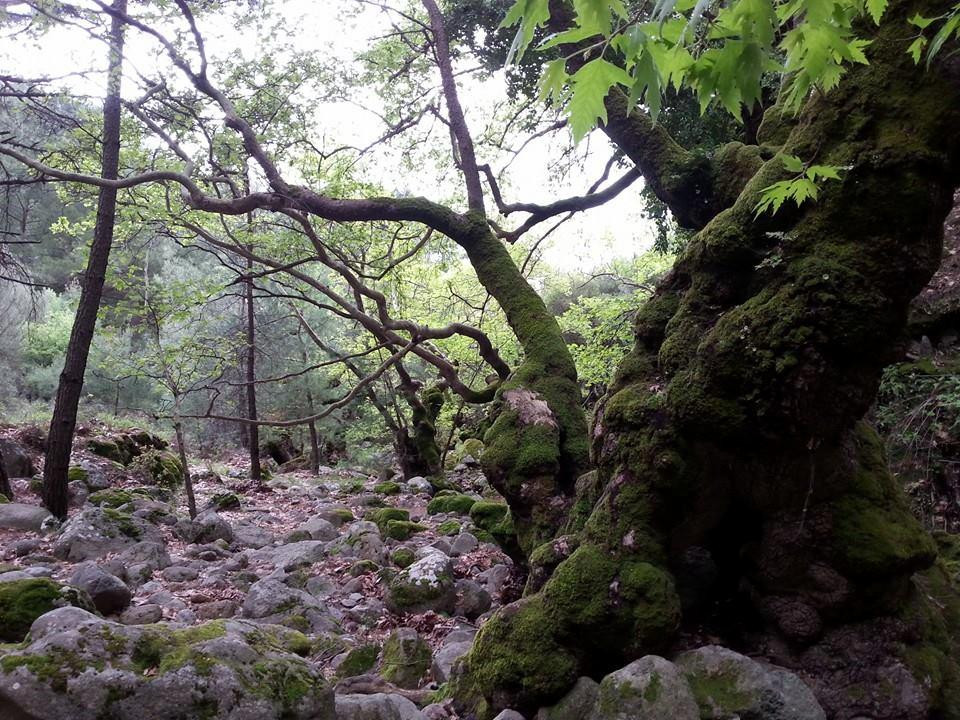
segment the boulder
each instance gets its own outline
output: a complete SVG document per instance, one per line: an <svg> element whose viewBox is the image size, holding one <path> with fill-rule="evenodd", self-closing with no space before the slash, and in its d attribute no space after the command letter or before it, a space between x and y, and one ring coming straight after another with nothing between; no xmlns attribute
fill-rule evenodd
<svg viewBox="0 0 960 720"><path fill-rule="evenodd" d="M453 667L456 662L470 651L473 645L473 640L463 640L465 641L453 642L443 645L435 654L432 661L431 669L434 679L439 683L445 683L450 679Z"/></svg>
<svg viewBox="0 0 960 720"><path fill-rule="evenodd" d="M317 516L316 515L300 525L297 529L307 533L311 539L316 540L330 541L338 536L337 526L325 518Z"/></svg>
<svg viewBox="0 0 960 720"><path fill-rule="evenodd" d="M388 638L384 644L381 656L381 677L399 687L414 689L418 687L431 664L432 654L430 647L413 628L397 628Z"/></svg>
<svg viewBox="0 0 960 720"><path fill-rule="evenodd" d="M207 720L236 720L242 718L288 718L292 720L335 720L333 693L318 669L297 654L308 652L309 644L301 634L286 629L235 620L215 621L194 627L178 628L167 625L124 625L107 621L69 607L48 613L32 625L29 646L7 654L0 666L0 716L15 718L69 718L73 720L95 720L106 717L116 720L178 720L203 717Z"/></svg>
<svg viewBox="0 0 960 720"><path fill-rule="evenodd" d="M45 508L39 506L19 503L2 503L0 507L0 529L21 530L39 532L45 523L50 523L53 517Z"/></svg>
<svg viewBox="0 0 960 720"><path fill-rule="evenodd" d="M279 569L286 570L292 570L298 567L312 564L321 560L325 557L326 542L309 540L291 543L274 547L265 547L258 550L247 551L246 555L252 560L268 563Z"/></svg>
<svg viewBox="0 0 960 720"><path fill-rule="evenodd" d="M89 595L98 611L103 614L111 614L121 611L129 605L132 595L130 590L122 580L114 575L107 572L96 564L91 562L81 564L77 567L70 579L71 584L83 590Z"/></svg>
<svg viewBox="0 0 960 720"><path fill-rule="evenodd" d="M359 521L350 524L344 533L328 545L327 550L328 554L346 557L353 557L363 560L369 560L381 565L386 564L387 554L378 528L375 523L367 521Z"/></svg>
<svg viewBox="0 0 960 720"><path fill-rule="evenodd" d="M2 461L8 478L28 478L33 476L37 472L30 457L22 446L18 443L8 438L0 438L0 455L2 455Z"/></svg>
<svg viewBox="0 0 960 720"><path fill-rule="evenodd" d="M275 535L269 531L257 525L245 522L238 522L233 525L233 541L238 545L242 547L258 549L273 544L276 539Z"/></svg>
<svg viewBox="0 0 960 720"><path fill-rule="evenodd" d="M413 702L399 695L377 693L375 694L353 694L337 695L335 700L337 720L424 720L424 716Z"/></svg>
<svg viewBox="0 0 960 720"><path fill-rule="evenodd" d="M721 720L736 715L744 720L826 720L826 715L810 688L795 675L782 668L757 661L720 646L707 646L681 654L675 662L686 678L701 709L701 717L705 720Z"/></svg>
<svg viewBox="0 0 960 720"><path fill-rule="evenodd" d="M408 490L413 493L420 493L432 495L434 491L433 485L423 477L419 476L415 476L407 480L405 484Z"/></svg>
<svg viewBox="0 0 960 720"><path fill-rule="evenodd" d="M399 572L390 582L386 601L389 608L396 612L421 612L429 610L440 612L450 612L455 608L456 594L452 563L449 557L439 552L432 552Z"/></svg>
<svg viewBox="0 0 960 720"><path fill-rule="evenodd" d="M662 720L667 717L673 720L700 720L700 713L696 700L681 671L672 663L659 656L650 655L639 659L603 678L590 720Z"/></svg>
<svg viewBox="0 0 960 720"><path fill-rule="evenodd" d="M491 608L492 602L491 595L475 581L465 578L456 580L455 587L456 595L455 614L474 620Z"/></svg>
<svg viewBox="0 0 960 720"><path fill-rule="evenodd" d="M588 716L596 701L599 693L599 683L588 677L580 677L572 689L553 706L546 708L541 708L536 715L536 720L581 720Z"/></svg>
<svg viewBox="0 0 960 720"><path fill-rule="evenodd" d="M141 542L153 542L163 545L163 537L158 528L145 520L119 510L110 508L88 507L69 519L63 526L59 536L53 546L53 552L56 557L71 561L79 561L98 558L108 553L121 551Z"/></svg>
<svg viewBox="0 0 960 720"><path fill-rule="evenodd" d="M0 582L0 642L21 642L37 618L57 608L72 606L93 611L94 607L90 597L83 591L67 585L63 585L48 578L22 578Z"/></svg>
<svg viewBox="0 0 960 720"><path fill-rule="evenodd" d="M242 616L268 623L285 625L305 632L323 632L337 630L338 624L322 601L307 592L288 586L277 580L268 578L256 582L251 587L241 609Z"/></svg>
<svg viewBox="0 0 960 720"><path fill-rule="evenodd" d="M234 538L233 530L228 521L212 510L203 512L193 519L185 519L176 523L174 530L177 535L186 542L200 544L213 542L220 539L230 543Z"/></svg>

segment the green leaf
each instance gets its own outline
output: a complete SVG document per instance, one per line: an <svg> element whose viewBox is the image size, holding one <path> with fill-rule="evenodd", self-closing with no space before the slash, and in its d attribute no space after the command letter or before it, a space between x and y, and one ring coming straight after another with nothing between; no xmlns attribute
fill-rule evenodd
<svg viewBox="0 0 960 720"><path fill-rule="evenodd" d="M920 60L922 56L923 50L927 43L927 39L922 36L918 36L907 49L907 53L911 56L915 64L919 64Z"/></svg>
<svg viewBox="0 0 960 720"><path fill-rule="evenodd" d="M541 78L540 84L539 101L552 101L555 105L560 102L564 94L565 85L568 79L565 67L565 59L559 58L548 63L544 72Z"/></svg>
<svg viewBox="0 0 960 720"><path fill-rule="evenodd" d="M516 0L501 23L501 27L505 28L520 24L519 28L508 53L506 64L510 64L521 59L533 38L536 28L546 24L550 16L548 0Z"/></svg>
<svg viewBox="0 0 960 720"><path fill-rule="evenodd" d="M784 155L780 157L783 164L787 171L795 173L803 172L804 168L804 162L798 157L791 155Z"/></svg>
<svg viewBox="0 0 960 720"><path fill-rule="evenodd" d="M613 86L618 84L630 87L634 81L625 70L603 59L596 59L585 64L571 77L572 95L567 109L575 142L579 142L596 124L598 120L606 123L607 115L604 101Z"/></svg>
<svg viewBox="0 0 960 720"><path fill-rule="evenodd" d="M867 9L875 24L879 25L881 19L888 5L888 0L867 0Z"/></svg>

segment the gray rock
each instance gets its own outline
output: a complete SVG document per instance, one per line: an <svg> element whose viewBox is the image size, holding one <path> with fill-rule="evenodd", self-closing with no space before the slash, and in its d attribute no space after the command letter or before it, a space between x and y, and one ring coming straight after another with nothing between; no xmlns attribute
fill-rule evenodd
<svg viewBox="0 0 960 720"><path fill-rule="evenodd" d="M142 605L129 607L121 614L119 619L121 623L128 625L137 625L150 624L158 622L163 618L163 611L160 605L150 603Z"/></svg>
<svg viewBox="0 0 960 720"><path fill-rule="evenodd" d="M546 708L541 708L536 715L536 720L581 720L588 716L596 701L599 693L599 683L588 677L580 677L572 689L559 701L553 706Z"/></svg>
<svg viewBox="0 0 960 720"><path fill-rule="evenodd" d="M326 555L326 543L319 541L307 540L274 547L265 547L257 550L247 552L248 559L272 564L276 568L284 570L292 570L305 565L310 565L323 559Z"/></svg>
<svg viewBox="0 0 960 720"><path fill-rule="evenodd" d="M432 495L434 491L433 485L426 479L420 476L415 476L406 481L406 485L409 490L414 493L424 493L430 495Z"/></svg>
<svg viewBox="0 0 960 720"><path fill-rule="evenodd" d="M318 540L329 541L335 539L339 534L336 526L328 520L322 517L313 517L299 526L297 530L305 532L314 540Z"/></svg>
<svg viewBox="0 0 960 720"><path fill-rule="evenodd" d="M19 503L2 503L0 507L0 529L21 530L39 532L45 520L53 517L44 507Z"/></svg>
<svg viewBox="0 0 960 720"><path fill-rule="evenodd" d="M338 625L324 603L315 597L301 590L290 587L274 579L265 579L252 584L241 610L242 616L273 624L289 624L303 630L315 632L326 632L338 629Z"/></svg>
<svg viewBox="0 0 960 720"><path fill-rule="evenodd" d="M425 720L424 716L410 700L398 695L378 694L352 694L337 695L335 699L337 720Z"/></svg>
<svg viewBox="0 0 960 720"><path fill-rule="evenodd" d="M39 539L32 538L28 539L20 540L14 543L13 549L15 557L23 557L35 552L39 549L42 543Z"/></svg>
<svg viewBox="0 0 960 720"><path fill-rule="evenodd" d="M109 553L122 551L141 542L151 542L163 545L163 538L158 528L142 519L119 511L94 507L86 507L79 513L70 518L63 526L53 548L53 552L56 557L71 561L95 559Z"/></svg>
<svg viewBox="0 0 960 720"><path fill-rule="evenodd" d="M6 473L9 478L28 478L33 476L37 472L30 457L20 444L10 439L4 438L0 438L0 454L2 454L4 467Z"/></svg>
<svg viewBox="0 0 960 720"><path fill-rule="evenodd" d="M238 607L237 603L231 600L220 600L202 604L197 607L196 612L197 617L202 620L208 620L233 617L237 614Z"/></svg>
<svg viewBox="0 0 960 720"><path fill-rule="evenodd" d="M516 711L511 709L505 709L495 716L493 720L526 720L523 715Z"/></svg>
<svg viewBox="0 0 960 720"><path fill-rule="evenodd" d="M200 575L197 569L185 566L171 566L163 570L161 574L164 579L173 582L184 582L194 580Z"/></svg>
<svg viewBox="0 0 960 720"><path fill-rule="evenodd" d="M810 688L795 675L782 668L757 661L720 646L707 646L680 655L675 662L685 676L701 708L705 720L718 720L736 715L746 720L825 720L826 716Z"/></svg>
<svg viewBox="0 0 960 720"><path fill-rule="evenodd" d="M346 505L325 505L318 508L314 511L314 517L320 518L330 522L333 526L338 528L345 524L353 521L353 513Z"/></svg>
<svg viewBox="0 0 960 720"><path fill-rule="evenodd" d="M317 668L290 651L296 638L285 628L271 628L269 633L254 623L230 620L221 625L191 628L127 626L102 620L89 613L68 608L49 612L32 624L30 645L7 654L0 675L0 707L10 719L63 718L73 720L96 720L107 716L114 720L174 720L203 717L212 720L248 720L283 717L292 720L334 720L334 697ZM176 668L166 672L143 672L159 666L172 653L177 653ZM35 672L36 667L50 667L50 672Z"/></svg>
<svg viewBox="0 0 960 720"><path fill-rule="evenodd" d="M433 552L418 560L400 572L391 580L386 598L387 606L395 612L421 612L429 610L440 612L449 612L454 609L456 598L452 561L441 553Z"/></svg>
<svg viewBox="0 0 960 720"><path fill-rule="evenodd" d="M502 564L498 564L478 574L476 578L493 598L500 598L504 587L511 577L511 570L509 566Z"/></svg>
<svg viewBox="0 0 960 720"><path fill-rule="evenodd" d="M240 522L233 525L233 539L239 546L258 549L270 545L275 542L276 538L274 534L262 527L250 523Z"/></svg>
<svg viewBox="0 0 960 720"><path fill-rule="evenodd" d="M454 539L449 553L452 557L456 557L467 554L476 550L479 546L479 540L473 535L466 532L462 532Z"/></svg>
<svg viewBox="0 0 960 720"><path fill-rule="evenodd" d="M353 557L363 560L369 560L380 565L386 564L387 558L387 553L382 540L379 529L374 523L367 521L357 521L349 525L344 533L327 546L327 554L345 557Z"/></svg>
<svg viewBox="0 0 960 720"><path fill-rule="evenodd" d="M124 566L126 570L125 574L126 580L129 584L135 587L149 580L154 572L170 566L171 560L165 546L158 542L140 542L126 549L119 555L118 559Z"/></svg>
<svg viewBox="0 0 960 720"><path fill-rule="evenodd" d="M182 520L176 524L175 529L176 534L187 542L196 544L211 543L220 539L230 542L234 538L233 530L228 521L213 511L205 511L192 520L186 519Z"/></svg>
<svg viewBox="0 0 960 720"><path fill-rule="evenodd" d="M119 612L128 606L132 596L129 588L116 576L107 572L94 563L86 562L77 567L70 580L71 584L84 590L89 594L97 610L105 615Z"/></svg>
<svg viewBox="0 0 960 720"><path fill-rule="evenodd" d="M475 581L468 579L458 579L455 584L455 589L457 596L454 613L472 620L477 618L491 608L492 603L491 596Z"/></svg>
<svg viewBox="0 0 960 720"><path fill-rule="evenodd" d="M35 576L23 570L12 570L0 574L0 582L6 582L20 580L30 579Z"/></svg>
<svg viewBox="0 0 960 720"><path fill-rule="evenodd" d="M597 701L590 716L590 720L662 720L667 717L673 720L700 720L699 708L692 692L680 670L673 664L661 657L650 655L639 659L623 668L604 677L601 683Z"/></svg>
<svg viewBox="0 0 960 720"><path fill-rule="evenodd" d="M435 654L432 663L431 668L434 679L441 684L448 681L451 676L452 669L456 661L468 653L471 649L473 645L473 640L449 643L441 647Z"/></svg>

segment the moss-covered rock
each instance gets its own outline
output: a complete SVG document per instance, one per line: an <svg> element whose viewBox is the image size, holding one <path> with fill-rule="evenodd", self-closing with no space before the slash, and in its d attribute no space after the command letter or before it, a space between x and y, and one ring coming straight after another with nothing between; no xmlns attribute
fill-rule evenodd
<svg viewBox="0 0 960 720"><path fill-rule="evenodd" d="M374 668L380 655L380 646L373 644L367 644L355 648L349 651L343 661L338 665L336 673L337 677L344 678L365 674Z"/></svg>
<svg viewBox="0 0 960 720"><path fill-rule="evenodd" d="M178 457L173 453L166 451L152 449L144 452L134 460L133 466L143 471L152 482L161 487L171 490L177 489L183 485L185 471Z"/></svg>
<svg viewBox="0 0 960 720"><path fill-rule="evenodd" d="M444 536L453 536L459 534L462 526L460 522L453 519L449 519L439 524L436 529L437 533Z"/></svg>
<svg viewBox="0 0 960 720"><path fill-rule="evenodd" d="M400 508L390 507L386 507L369 512L369 519L376 524L382 534L386 533L388 523L392 521L409 521L409 511Z"/></svg>
<svg viewBox="0 0 960 720"><path fill-rule="evenodd" d="M86 484L88 477L88 472L86 469L79 466L70 466L68 469L68 481L71 482ZM41 481L41 487L42 485L42 479Z"/></svg>
<svg viewBox="0 0 960 720"><path fill-rule="evenodd" d="M406 520L389 520L386 525L386 530L385 535L390 538L401 541L407 540L415 534L422 532L429 529L424 525Z"/></svg>
<svg viewBox="0 0 960 720"><path fill-rule="evenodd" d="M387 606L397 612L421 612L429 610L444 612L452 612L456 599L456 595L452 564L450 558L438 552L427 555L404 569L390 581L386 598Z"/></svg>
<svg viewBox="0 0 960 720"><path fill-rule="evenodd" d="M427 512L431 515L443 513L454 513L464 515L469 514L472 507L478 501L474 498L463 494L456 494L442 495L438 494L428 503Z"/></svg>
<svg viewBox="0 0 960 720"><path fill-rule="evenodd" d="M61 584L46 578L35 578L0 582L0 640L8 642L21 642L27 634L33 622L42 615L59 607L73 606L94 612L93 602L85 592L71 586Z"/></svg>
<svg viewBox="0 0 960 720"><path fill-rule="evenodd" d="M207 505L217 511L228 510L235 510L240 509L242 504L241 498L235 492L229 492L218 493L212 496Z"/></svg>
<svg viewBox="0 0 960 720"><path fill-rule="evenodd" d="M391 555L391 561L398 567L402 569L407 567L412 564L416 559L416 555L410 548L400 547L393 551Z"/></svg>
<svg viewBox="0 0 960 720"><path fill-rule="evenodd" d="M165 625L127 626L107 622L77 610L58 610L44 617L32 644L0 658L0 692L13 712L45 717L160 717L168 715L171 696L176 697L182 717L224 720L239 713L247 717L281 717L299 720L334 720L333 693L316 669L300 656L310 652L313 644L302 634L280 627L223 619L188 628L171 628Z"/></svg>
<svg viewBox="0 0 960 720"><path fill-rule="evenodd" d="M119 508L124 505L131 503L138 499L143 500L152 500L151 496L145 492L137 489L127 490L115 488L101 490L93 493L86 498L91 504L107 508Z"/></svg>
<svg viewBox="0 0 960 720"><path fill-rule="evenodd" d="M373 488L374 492L388 496L400 494L401 488L398 483L390 481L387 481L378 483Z"/></svg>
<svg viewBox="0 0 960 720"><path fill-rule="evenodd" d="M380 665L380 674L385 680L403 688L417 688L430 666L432 655L431 647L411 628L399 628L392 633L384 644Z"/></svg>

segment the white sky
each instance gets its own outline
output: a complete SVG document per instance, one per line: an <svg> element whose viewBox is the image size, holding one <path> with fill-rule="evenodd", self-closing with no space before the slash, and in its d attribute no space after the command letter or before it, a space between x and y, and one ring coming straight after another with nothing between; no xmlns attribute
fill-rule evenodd
<svg viewBox="0 0 960 720"><path fill-rule="evenodd" d="M545 245L545 260L557 269L587 271L615 257L629 257L649 249L653 238L653 225L642 217L638 182L610 203L575 217L550 237ZM354 0L287 0L281 3L285 27L291 28L286 39L297 49L321 53L327 57L346 62L388 27L389 17L369 6L361 6ZM559 182L548 169L568 139L563 133L557 138L545 138L532 142L511 166L505 194L507 201L548 202L567 196L581 194L599 177L611 151L601 133L594 133L581 143L588 149L582 165ZM76 29L58 27L35 42L22 37L6 38L0 43L0 71L18 75L64 75L78 68L104 67L105 48ZM375 115L351 105L318 104L317 117L328 147L347 143L365 147L385 130ZM200 22L210 56L238 56L254 60L267 50L265 42L250 28L240 31L226 23ZM415 175L398 172L394 164L381 157L381 162L365 163L366 178L391 189L443 201L445 191L428 169ZM475 132L483 125L489 108L506 94L503 77L497 76L485 82L467 78L459 90L469 123ZM126 45L126 95L135 94L135 72L155 78L158 52L156 42L137 32L128 33ZM88 79L68 81L72 87L92 96L101 96L104 79L101 74ZM548 221L527 235L525 243L531 243L552 224ZM496 171L505 159L480 157L480 162L490 161ZM523 220L522 213L512 217L508 227ZM377 98L369 97L366 102L375 106ZM136 15L138 7L132 4L131 12ZM622 169L611 173L615 179Z"/></svg>

